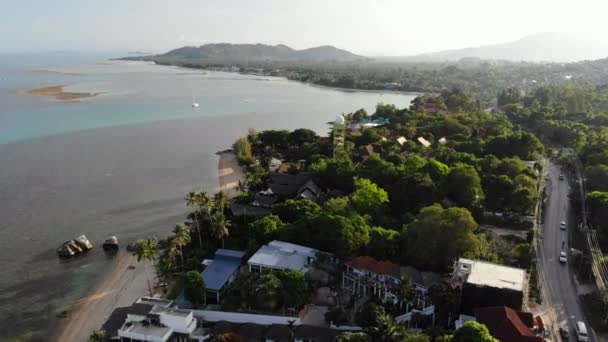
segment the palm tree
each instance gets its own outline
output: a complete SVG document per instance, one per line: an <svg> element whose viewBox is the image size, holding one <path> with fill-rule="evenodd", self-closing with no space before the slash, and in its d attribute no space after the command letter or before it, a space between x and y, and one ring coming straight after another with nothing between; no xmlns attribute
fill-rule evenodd
<svg viewBox="0 0 608 342"><path fill-rule="evenodd" d="M177 224L174 229L173 233L172 242L179 248L179 252L181 259L182 269L182 273L184 270L184 262L183 247L187 245L191 240L190 231L185 228L183 224Z"/></svg>
<svg viewBox="0 0 608 342"><path fill-rule="evenodd" d="M216 238L222 241L222 248L224 248L224 241L225 237L229 236L229 229L231 225L230 221L227 220L222 212L216 212L212 218L212 223L213 233Z"/></svg>
<svg viewBox="0 0 608 342"><path fill-rule="evenodd" d="M206 214L208 219L210 220L211 212L211 204L212 206L211 200L209 196L206 192L202 191L203 192L198 192L196 196L196 202L199 207L199 209L202 213L203 209Z"/></svg>
<svg viewBox="0 0 608 342"><path fill-rule="evenodd" d="M214 205L217 212L224 213L225 209L227 208L229 203L229 198L222 190L214 195Z"/></svg>
<svg viewBox="0 0 608 342"><path fill-rule="evenodd" d="M153 261L156 259L158 250L158 244L157 240L153 239L143 239L137 241L133 253L137 258L137 262L146 261ZM144 264L144 271L147 281L150 296L152 293L152 291L148 275Z"/></svg>
<svg viewBox="0 0 608 342"><path fill-rule="evenodd" d="M189 207L193 208L198 205L198 193L196 192L190 191L192 192L189 192L185 199L186 201L186 205ZM198 234L199 242L199 246L201 250L203 249L200 225L198 221L198 217L196 209L193 214Z"/></svg>
<svg viewBox="0 0 608 342"><path fill-rule="evenodd" d="M391 342L400 340L403 331L400 328L395 322L393 318L389 314L385 312L380 312L376 317L374 326L368 328L371 336L372 336L372 340L383 342ZM377 339L373 338L377 336Z"/></svg>
<svg viewBox="0 0 608 342"><path fill-rule="evenodd" d="M408 307L411 302L415 299L417 294L411 278L409 275L403 275L401 278L401 282L399 290L400 294L400 305L406 304L406 312L408 311Z"/></svg>

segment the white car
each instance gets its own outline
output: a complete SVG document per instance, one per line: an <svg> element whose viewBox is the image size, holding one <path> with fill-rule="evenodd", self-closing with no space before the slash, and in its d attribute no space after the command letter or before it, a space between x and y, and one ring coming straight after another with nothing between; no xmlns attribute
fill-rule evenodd
<svg viewBox="0 0 608 342"><path fill-rule="evenodd" d="M560 225L560 229L562 230L566 230L566 223L565 221L561 221Z"/></svg>
<svg viewBox="0 0 608 342"><path fill-rule="evenodd" d="M560 263L566 263L567 261L567 257L566 253L562 251L560 254L560 255L559 259Z"/></svg>

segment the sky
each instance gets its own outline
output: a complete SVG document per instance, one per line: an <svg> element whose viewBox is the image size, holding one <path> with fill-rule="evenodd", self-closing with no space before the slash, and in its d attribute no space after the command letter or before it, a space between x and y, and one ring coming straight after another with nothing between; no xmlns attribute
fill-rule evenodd
<svg viewBox="0 0 608 342"><path fill-rule="evenodd" d="M186 45L199 45L216 42L283 44L299 49L322 45L331 45L367 56L389 56L406 55L512 41L531 34L546 32L566 32L608 44L608 21L604 20L608 9L608 1L602 0L417 0L210 0L0 0L0 52L76 50L117 51L146 51L158 53Z"/></svg>

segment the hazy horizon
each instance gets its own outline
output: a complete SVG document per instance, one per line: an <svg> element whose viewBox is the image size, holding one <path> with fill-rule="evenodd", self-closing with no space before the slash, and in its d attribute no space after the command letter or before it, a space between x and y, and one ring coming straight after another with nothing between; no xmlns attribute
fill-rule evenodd
<svg viewBox="0 0 608 342"><path fill-rule="evenodd" d="M235 43L262 43L272 45L283 44L299 49L322 45L330 45L366 56L402 56L515 41L529 35L545 32L567 33L602 43L608 43L600 26L608 5L599 1L579 0L574 8L571 2L542 0L531 3L519 0L500 5L480 0L467 0L456 2L437 0L408 3L397 0L335 0L328 3L320 0L296 1L269 0L257 3L245 0L218 1L176 0L145 0L90 2L63 0L48 3L31 0L0 4L3 28L0 32L0 52L34 52L66 50L117 52L141 50L158 53L182 46L222 42Z"/></svg>

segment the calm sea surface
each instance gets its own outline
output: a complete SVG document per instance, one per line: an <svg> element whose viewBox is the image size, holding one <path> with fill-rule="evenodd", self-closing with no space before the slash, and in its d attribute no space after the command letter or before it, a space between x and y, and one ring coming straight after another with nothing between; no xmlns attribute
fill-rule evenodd
<svg viewBox="0 0 608 342"><path fill-rule="evenodd" d="M87 293L112 261L98 247L84 257L66 261L59 260L53 251L61 243L84 232L97 247L108 235L116 234L123 243L150 235L165 236L176 222L182 221L187 210L183 203L184 194L194 189L213 190L218 187L216 151L227 147L250 127L258 129L290 129L305 127L324 135L328 130L326 123L340 113L366 108L370 113L379 101L406 107L415 96L405 94L364 92L349 92L311 86L281 79L156 66L147 63L109 61L106 56L53 55L0 55L0 271L0 342L21 336L26 340L43 340L57 313ZM73 103L59 103L47 98L26 95L21 90L50 85L67 85L66 91L105 92L100 96ZM193 98L201 105L195 109L190 106Z"/></svg>

